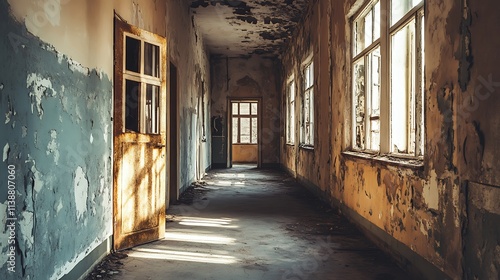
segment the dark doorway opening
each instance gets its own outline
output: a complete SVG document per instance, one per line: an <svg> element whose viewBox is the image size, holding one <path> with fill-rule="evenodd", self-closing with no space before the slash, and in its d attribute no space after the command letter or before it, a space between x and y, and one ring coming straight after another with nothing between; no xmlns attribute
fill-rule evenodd
<svg viewBox="0 0 500 280"><path fill-rule="evenodd" d="M178 130L178 74L177 67L172 63L170 63L170 121L170 164L169 173L170 177L169 184L169 199L170 203L176 202L179 194L178 177Z"/></svg>

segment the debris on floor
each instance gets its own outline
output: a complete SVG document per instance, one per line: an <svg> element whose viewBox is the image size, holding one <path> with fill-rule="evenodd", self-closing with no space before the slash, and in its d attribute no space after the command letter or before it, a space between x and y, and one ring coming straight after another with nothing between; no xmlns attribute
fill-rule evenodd
<svg viewBox="0 0 500 280"><path fill-rule="evenodd" d="M207 186L200 182L191 185L180 200L183 205L171 206L167 211L166 238L139 246L128 251L121 273L113 276L113 280L161 279L184 280L204 280L261 279L265 280L294 279L342 280L346 279L389 280L412 279L392 262L392 258L381 251L352 224L328 203L319 199L285 173L276 171L242 167L225 170L213 170L205 178ZM225 183L219 184L222 177ZM183 204L189 201L192 205Z"/></svg>
<svg viewBox="0 0 500 280"><path fill-rule="evenodd" d="M128 256L127 254L118 252L114 252L103 259L85 279L85 280L108 279L113 279L112 277L121 273L120 271L123 266L123 262L120 260L127 258Z"/></svg>
<svg viewBox="0 0 500 280"><path fill-rule="evenodd" d="M193 202L193 200L209 190L209 189L204 186L208 186L207 182L203 181L195 181L181 194L178 200L178 201L172 203L173 205L177 205L184 204L191 205Z"/></svg>

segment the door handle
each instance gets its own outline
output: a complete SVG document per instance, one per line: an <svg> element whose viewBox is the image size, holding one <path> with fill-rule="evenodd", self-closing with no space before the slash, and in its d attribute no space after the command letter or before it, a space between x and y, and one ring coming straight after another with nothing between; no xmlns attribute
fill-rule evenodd
<svg viewBox="0 0 500 280"><path fill-rule="evenodd" d="M166 147L166 145L159 143L158 143L153 146L156 148L162 148Z"/></svg>

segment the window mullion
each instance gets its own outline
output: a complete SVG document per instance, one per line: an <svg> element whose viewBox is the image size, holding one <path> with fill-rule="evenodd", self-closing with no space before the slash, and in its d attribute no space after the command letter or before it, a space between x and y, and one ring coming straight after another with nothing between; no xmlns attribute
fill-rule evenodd
<svg viewBox="0 0 500 280"><path fill-rule="evenodd" d="M141 40L141 50L140 70L140 74L143 75L145 74L145 41Z"/></svg>
<svg viewBox="0 0 500 280"><path fill-rule="evenodd" d="M390 54L390 38L389 34L390 24L390 13L381 13L380 17L381 31L380 37L381 57L381 76L380 109L380 152L385 154L390 152L390 105ZM380 7L381 11L390 11L390 0L380 0Z"/></svg>
<svg viewBox="0 0 500 280"><path fill-rule="evenodd" d="M249 135L250 139L249 140L250 144L252 144L252 138L253 140L252 135L253 135L252 132L252 116L250 116L249 119L249 124L250 122L249 129Z"/></svg>
<svg viewBox="0 0 500 280"><path fill-rule="evenodd" d="M140 100L138 105L139 109L139 132L142 133L146 133L145 128L146 127L145 122L145 114L146 94L145 95L146 88L146 83L141 83L140 85L139 100Z"/></svg>
<svg viewBox="0 0 500 280"><path fill-rule="evenodd" d="M423 13L423 10L419 10L416 14L416 61L415 70L416 72L415 101L415 154L417 156L421 156L423 152L420 148L423 140L424 134L422 130L421 124L423 120L424 101L422 91L423 93L423 83L424 75L422 66L424 62L423 57L423 53L422 42L423 38L422 29L422 18L421 13Z"/></svg>
<svg viewBox="0 0 500 280"><path fill-rule="evenodd" d="M237 129L238 131L237 136L238 134L237 140L238 138L238 144L241 144L241 117L239 116L237 118L238 124L238 128Z"/></svg>

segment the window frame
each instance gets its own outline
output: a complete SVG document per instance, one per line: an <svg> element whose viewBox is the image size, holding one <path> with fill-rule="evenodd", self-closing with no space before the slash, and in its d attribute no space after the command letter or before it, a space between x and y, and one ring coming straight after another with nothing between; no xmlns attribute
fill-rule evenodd
<svg viewBox="0 0 500 280"><path fill-rule="evenodd" d="M235 117L237 120L237 129L236 134L237 132L237 142L234 141L234 135L231 136L231 145L258 145L259 117L258 111L259 109L259 101L249 100L240 100L238 101L234 100L230 102L231 106L231 122L233 126L231 130L233 134L234 134ZM249 130L250 143L241 143L241 118L248 118L250 121ZM240 107L242 103L249 104L249 114L240 114ZM252 119L256 119L257 125L255 133L252 127ZM238 112L236 113L234 112L233 107L234 104L238 104ZM255 104L257 108L257 112L254 113L252 109L252 104ZM256 141L253 143L253 136L255 136Z"/></svg>
<svg viewBox="0 0 500 280"><path fill-rule="evenodd" d="M422 27L425 20L425 14L424 10L425 0L421 0L415 7L411 8L391 26L391 0L372 0L366 2L350 19L352 41L350 45L351 71L350 77L351 81L351 121L350 132L351 138L349 150L369 154L387 155L411 159L423 160L425 129L424 123L425 117L424 69L424 36ZM415 94L415 104L411 109L407 106L405 110L408 116L412 111L415 116L415 145L415 152L394 152L391 147L393 139L391 135L392 89L391 79L392 67L392 36L407 26L413 20L415 20L415 43L410 48L415 49L415 65L411 65L415 72L415 79L411 80ZM371 131L369 125L364 126L364 148L358 147L356 141L356 132L357 124L356 120L355 71L355 64L364 59L364 99L366 103L369 98L367 88L369 71L367 63L369 54L380 46L381 66L380 76L379 133L380 145L378 150L366 148L370 145L368 135ZM386 13L380 12L380 36L356 55L357 44L355 23L363 19L379 1L381 11L390 11ZM366 116L368 111L367 104L364 105L365 124L369 122L370 118ZM407 138L412 134L407 131Z"/></svg>
<svg viewBox="0 0 500 280"><path fill-rule="evenodd" d="M125 132L130 133L156 135L160 135L161 109L161 96L163 79L162 74L164 71L161 61L164 48L161 43L153 38L149 38L132 33L127 31L123 31L123 55L122 59L123 63L121 71L122 91L126 101L128 97L126 91L127 81L135 82L140 84L137 103L138 110L137 131L127 129L127 122L125 117L123 127ZM146 112L147 102L147 86L149 85L158 88L158 96L156 112L157 116L155 115L156 127L155 131L148 131ZM127 69L127 37L139 41L140 43L139 68L139 72ZM145 74L145 47L146 43L158 47L158 76Z"/></svg>
<svg viewBox="0 0 500 280"><path fill-rule="evenodd" d="M301 66L301 80L302 84L301 89L301 110L300 121L301 119L300 128L300 146L306 148L313 148L315 139L315 128L314 124L315 120L315 108L314 104L315 82L314 59L313 54L310 54L304 61ZM309 103L307 115L309 116L309 121L310 122L306 123L306 94L309 98L308 103ZM310 79L306 79L306 72L309 68L311 74L309 78ZM307 131L306 126L310 126L310 129L308 131L310 135L306 135ZM306 85L306 81L310 81L310 85Z"/></svg>
<svg viewBox="0 0 500 280"><path fill-rule="evenodd" d="M296 84L295 79L292 74L287 81L286 86L286 144L290 145L294 145L296 136L295 121L296 114L295 110L296 106Z"/></svg>

